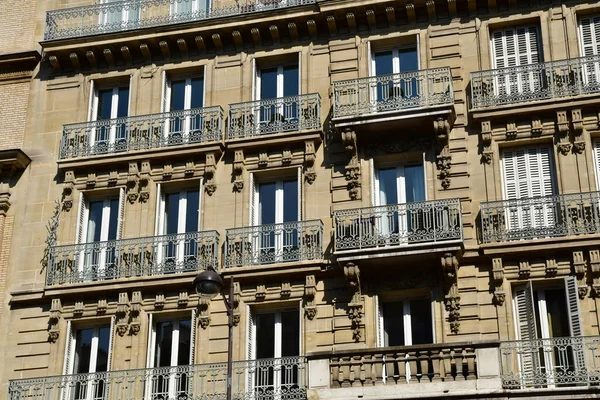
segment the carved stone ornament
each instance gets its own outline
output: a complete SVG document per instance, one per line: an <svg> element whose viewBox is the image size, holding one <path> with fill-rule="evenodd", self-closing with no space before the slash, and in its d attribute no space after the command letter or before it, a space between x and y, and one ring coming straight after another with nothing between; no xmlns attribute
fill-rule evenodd
<svg viewBox="0 0 600 400"><path fill-rule="evenodd" d="M100 298L97 303L96 312L99 316L100 315L106 314L108 307L108 303L106 298Z"/></svg>
<svg viewBox="0 0 600 400"><path fill-rule="evenodd" d="M216 166L216 159L215 154L212 152L206 154L206 163L204 171L204 188L206 193L210 196L212 196L216 190L216 182L215 178Z"/></svg>
<svg viewBox="0 0 600 400"><path fill-rule="evenodd" d="M304 309L305 317L310 320L314 319L317 313L317 309L315 301L316 291L316 280L314 275L307 275L306 278L304 296Z"/></svg>
<svg viewBox="0 0 600 400"><path fill-rule="evenodd" d="M580 299L584 299L588 292L588 287L586 283L586 278L587 264L582 251L573 251L573 266L574 272L578 282L578 292Z"/></svg>
<svg viewBox="0 0 600 400"><path fill-rule="evenodd" d="M198 301L198 309L197 313L198 317L198 322L202 329L207 329L210 323L209 307L211 300L203 296L199 296Z"/></svg>
<svg viewBox="0 0 600 400"><path fill-rule="evenodd" d="M453 284L450 289L449 293L445 297L445 308L448 313L448 321L450 325L450 329L453 334L458 334L460 330L460 324L459 320L460 316L460 297L458 294L458 289L456 284Z"/></svg>
<svg viewBox="0 0 600 400"><path fill-rule="evenodd" d="M160 309L164 308L165 302L165 297L163 292L157 292L155 295L154 308L159 309Z"/></svg>
<svg viewBox="0 0 600 400"><path fill-rule="evenodd" d="M132 293L130 309L130 314L129 318L130 324L130 332L132 335L136 335L140 332L141 322L140 316L142 309L142 295L140 291L136 291Z"/></svg>
<svg viewBox="0 0 600 400"><path fill-rule="evenodd" d="M504 274L503 266L501 257L492 259L492 278L494 290L494 304L501 306L504 304L506 295L505 291L503 290Z"/></svg>
<svg viewBox="0 0 600 400"><path fill-rule="evenodd" d="M306 140L305 143L304 166L304 177L305 181L309 184L313 184L316 178L316 172L314 166L316 158L316 154L315 143L313 140Z"/></svg>
<svg viewBox="0 0 600 400"><path fill-rule="evenodd" d="M349 161L345 168L345 178L348 183L347 186L350 199L355 200L359 199L360 177L360 163L358 158L356 133L353 130L347 129L341 132L341 136L345 151L350 157Z"/></svg>
<svg viewBox="0 0 600 400"><path fill-rule="evenodd" d="M258 284L256 288L255 297L256 301L264 301L266 297L266 286L263 284Z"/></svg>
<svg viewBox="0 0 600 400"><path fill-rule="evenodd" d="M61 203L57 200L56 200L53 214L46 226L47 234L45 241L46 247L45 246L41 264L43 269L47 270L50 257L51 249L56 245L57 241L57 234L59 223L59 219L61 211ZM47 282L50 284L51 282Z"/></svg>
<svg viewBox="0 0 600 400"><path fill-rule="evenodd" d="M74 171L66 171L64 181L62 199L62 210L68 212L71 210L73 203L73 193L75 181L75 176Z"/></svg>
<svg viewBox="0 0 600 400"><path fill-rule="evenodd" d="M281 299L286 299L290 298L291 294L291 284L288 282L282 282L280 291L280 295Z"/></svg>
<svg viewBox="0 0 600 400"><path fill-rule="evenodd" d="M234 282L234 295L232 304L233 320L233 324L234 326L238 326L240 322L241 318L241 315L239 307L241 300L241 287L239 282Z"/></svg>
<svg viewBox="0 0 600 400"><path fill-rule="evenodd" d="M444 189L448 189L451 183L450 176L451 163L451 159L450 155L446 154L441 154L437 156L436 163L437 168L439 172L438 177L441 183L441 185Z"/></svg>
<svg viewBox="0 0 600 400"><path fill-rule="evenodd" d="M577 154L583 154L585 151L585 146L586 148L585 141L577 141L573 143L573 151Z"/></svg>
<svg viewBox="0 0 600 400"><path fill-rule="evenodd" d="M144 203L148 201L149 197L149 187L148 189L150 179L151 169L151 165L149 160L145 160L141 162L141 171L139 181L138 183L139 187L139 194L140 202Z"/></svg>
<svg viewBox="0 0 600 400"><path fill-rule="evenodd" d="M519 270L518 268L519 279L529 279L531 271L531 267L528 260L523 260L519 262Z"/></svg>
<svg viewBox="0 0 600 400"><path fill-rule="evenodd" d="M442 267L446 280L451 282L457 280L457 272L459 268L459 264L457 258L454 254L450 253L444 253L441 258L441 263Z"/></svg>
<svg viewBox="0 0 600 400"><path fill-rule="evenodd" d="M436 137L437 142L445 146L448 142L451 129L451 125L447 118L438 117L433 123L434 125L434 130Z"/></svg>
<svg viewBox="0 0 600 400"><path fill-rule="evenodd" d="M348 304L348 316L351 321L351 325L353 333L353 340L358 343L362 337L361 325L362 323L363 311L362 296L358 290L353 296L351 301Z"/></svg>
<svg viewBox="0 0 600 400"><path fill-rule="evenodd" d="M518 131L516 124L514 121L508 121L506 127L506 140L512 140L516 139Z"/></svg>
<svg viewBox="0 0 600 400"><path fill-rule="evenodd" d="M589 271L592 284L592 288L591 293L593 297L600 297L600 249L593 249L589 251Z"/></svg>
<svg viewBox="0 0 600 400"><path fill-rule="evenodd" d="M187 307L189 300L189 295L187 290L185 289L180 289L177 302L178 307Z"/></svg>
<svg viewBox="0 0 600 400"><path fill-rule="evenodd" d="M82 301L75 301L74 306L73 313L73 317L76 318L83 316L84 310L84 302Z"/></svg>
<svg viewBox="0 0 600 400"><path fill-rule="evenodd" d="M119 294L117 307L116 314L116 328L117 332L120 336L124 336L128 330L128 322L129 300L127 292L123 292Z"/></svg>
<svg viewBox="0 0 600 400"><path fill-rule="evenodd" d="M243 177L244 165L244 159L245 161L243 150L236 150L234 154L233 172L234 178L234 190L237 192L242 192L244 185Z"/></svg>
<svg viewBox="0 0 600 400"><path fill-rule="evenodd" d="M50 313L48 323L48 338L49 342L54 343L58 340L59 336L59 329L58 325L61 317L62 311L62 304L60 298L52 299L51 304Z"/></svg>
<svg viewBox="0 0 600 400"><path fill-rule="evenodd" d="M584 123L582 114L581 109L572 109L571 112L571 116L572 132L574 137L578 137L581 136L584 130Z"/></svg>
<svg viewBox="0 0 600 400"><path fill-rule="evenodd" d="M547 258L546 261L545 267L545 271L546 277L555 277L558 271L558 265L555 258Z"/></svg>
<svg viewBox="0 0 600 400"><path fill-rule="evenodd" d="M565 143L558 143L557 145L557 149L560 154L565 156L569 154L571 150L572 144L567 142Z"/></svg>
<svg viewBox="0 0 600 400"><path fill-rule="evenodd" d="M127 192L127 198L130 204L134 204L138 198L138 191L139 171L137 162L129 162L129 166L128 170L126 190Z"/></svg>

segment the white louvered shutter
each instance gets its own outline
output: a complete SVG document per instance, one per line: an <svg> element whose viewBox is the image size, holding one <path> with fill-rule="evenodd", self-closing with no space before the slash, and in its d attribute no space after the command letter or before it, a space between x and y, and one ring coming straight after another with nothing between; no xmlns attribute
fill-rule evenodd
<svg viewBox="0 0 600 400"><path fill-rule="evenodd" d="M577 279L573 276L565 277L565 287L567 302L567 308L569 320L570 336L572 337L581 338L583 334L577 287ZM581 346L574 346L575 366L578 371L582 371L586 368L585 353Z"/></svg>
<svg viewBox="0 0 600 400"><path fill-rule="evenodd" d="M110 323L110 332L108 350L108 356L107 371L111 371L111 367L113 358L113 345L115 329L115 321L116 317L112 315Z"/></svg>
<svg viewBox="0 0 600 400"><path fill-rule="evenodd" d="M581 55L585 57L592 57L600 54L600 16L592 16L594 17L581 18L579 25L579 38L581 51ZM593 62L591 63L586 63L584 67L584 80L585 84L597 85L600 80L600 62Z"/></svg>
<svg viewBox="0 0 600 400"><path fill-rule="evenodd" d="M116 239L119 240L122 238L123 225L124 221L125 203L125 188L120 188L119 190L119 194L118 213L117 226Z"/></svg>
<svg viewBox="0 0 600 400"><path fill-rule="evenodd" d="M298 195L298 215L297 220L302 222L303 218L303 211L302 213L303 207L302 201L303 199L303 180L302 167L298 167L297 176L297 181L298 189L297 187Z"/></svg>
<svg viewBox="0 0 600 400"><path fill-rule="evenodd" d="M155 235L158 236L163 233L162 224L163 226L164 210L164 196L162 192L162 186L159 182L156 187L156 200L155 231Z"/></svg>
<svg viewBox="0 0 600 400"><path fill-rule="evenodd" d="M371 202L372 206L374 206L378 205L378 187L374 162L375 161L371 158L369 161L370 176L371 190Z"/></svg>
<svg viewBox="0 0 600 400"><path fill-rule="evenodd" d="M196 327L197 323L196 316L196 311L194 308L191 312L190 336L190 349L189 362L190 366L195 364L195 359L196 337Z"/></svg>
<svg viewBox="0 0 600 400"><path fill-rule="evenodd" d="M516 293L516 298L517 318L519 339L522 341L531 341L537 338L537 332L535 310L534 304L532 282L528 281L524 288L518 289ZM540 363L539 354L536 347L527 346L530 352L523 350L519 350L520 357L520 372L522 376L532 376L532 374L539 372Z"/></svg>
<svg viewBox="0 0 600 400"><path fill-rule="evenodd" d="M600 191L600 140L598 140L594 142L594 163L595 167L596 185L596 190Z"/></svg>
<svg viewBox="0 0 600 400"><path fill-rule="evenodd" d="M298 95L301 95L302 93L302 52L299 52L298 55Z"/></svg>
<svg viewBox="0 0 600 400"><path fill-rule="evenodd" d="M171 111L170 110L170 82L167 77L166 73L167 72L163 70L161 76L162 81L161 96L161 111L162 113Z"/></svg>
<svg viewBox="0 0 600 400"><path fill-rule="evenodd" d="M375 302L376 316L376 347L385 347L384 334L384 330L382 306L378 294L374 298Z"/></svg>
<svg viewBox="0 0 600 400"><path fill-rule="evenodd" d="M197 226L198 231L201 231L202 224L203 210L202 206L204 193L203 190L204 179L205 178L201 177L199 183L199 190L198 211L198 228Z"/></svg>
<svg viewBox="0 0 600 400"><path fill-rule="evenodd" d="M247 359L252 361L255 357L255 334L254 325L255 323L251 308L248 304L246 307L247 325Z"/></svg>
<svg viewBox="0 0 600 400"><path fill-rule="evenodd" d="M250 173L249 196L250 201L249 212L250 226L254 226L259 223L258 196L258 187L256 182L254 173Z"/></svg>
<svg viewBox="0 0 600 400"><path fill-rule="evenodd" d="M252 61L252 99L255 100L259 100L260 98L260 91L259 87L260 83L260 78L258 69L256 63L256 58L253 58Z"/></svg>
<svg viewBox="0 0 600 400"><path fill-rule="evenodd" d="M89 213L88 204L83 193L81 191L80 194L78 208L78 213L76 225L76 243L83 243L85 242L87 226L86 225Z"/></svg>
<svg viewBox="0 0 600 400"><path fill-rule="evenodd" d="M95 121L97 117L97 92L95 88L95 82L94 80L90 80L90 94L88 112L88 121Z"/></svg>
<svg viewBox="0 0 600 400"><path fill-rule="evenodd" d="M63 375L68 375L73 373L73 369L74 349L75 345L74 341L74 337L72 327L70 319L67 323L66 335L65 356L63 366Z"/></svg>
<svg viewBox="0 0 600 400"><path fill-rule="evenodd" d="M153 319L153 314L149 312L148 317L148 330L147 349L147 353L146 368L154 368L154 360L155 338L155 329ZM152 388L153 378L152 374L147 374L145 386L145 395L144 400L152 400Z"/></svg>

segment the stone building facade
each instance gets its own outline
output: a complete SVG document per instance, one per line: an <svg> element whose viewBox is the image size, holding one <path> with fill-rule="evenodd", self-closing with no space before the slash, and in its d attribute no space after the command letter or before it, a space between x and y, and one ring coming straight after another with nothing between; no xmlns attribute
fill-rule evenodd
<svg viewBox="0 0 600 400"><path fill-rule="evenodd" d="M233 288L233 390L235 398L295 399L456 397L461 398L587 398L597 393L600 271L600 6L596 2L497 0L316 1L312 0L124 0L110 1L49 0L23 2L23 11L4 14L0 37L0 297L0 399L138 399L225 398L228 314L220 295L210 301L197 295L191 282L200 269L216 269Z"/></svg>

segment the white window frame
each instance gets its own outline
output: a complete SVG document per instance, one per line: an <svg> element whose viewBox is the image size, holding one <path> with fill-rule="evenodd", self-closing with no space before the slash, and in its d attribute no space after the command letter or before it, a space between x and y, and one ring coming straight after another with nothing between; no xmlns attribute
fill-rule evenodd
<svg viewBox="0 0 600 400"><path fill-rule="evenodd" d="M122 25L130 22L130 16L134 15L132 9L128 9L124 6L121 12L121 17L120 21ZM100 24L104 25L105 24L109 23L109 13L104 13L100 15ZM118 2L121 0L100 0L100 4L107 4L113 2ZM138 8L133 8L136 9L138 14L136 18L131 18L131 21L139 20L140 14L140 9L138 4ZM131 5L135 5L136 1L134 0L130 0Z"/></svg>
<svg viewBox="0 0 600 400"><path fill-rule="evenodd" d="M171 5L170 10L170 14L175 20L180 19L191 19L194 13L197 13L200 9L200 0L175 0ZM192 5L190 12L193 14L186 17L187 18L183 18L179 15L180 11L179 12L180 5L184 2L191 2L191 7Z"/></svg>
<svg viewBox="0 0 600 400"><path fill-rule="evenodd" d="M90 100L90 106L88 116L89 123L98 121L98 100L99 90L112 89L110 120L117 119L119 98L119 89L125 86L117 86L110 88L95 88L94 81L91 81ZM116 141L117 125L115 122L110 124L108 143L107 144L114 146ZM97 128L91 128L89 136L89 146L91 147L98 142L104 142L96 139ZM129 93L127 101L128 101L128 116L130 115L131 99L131 83L128 87ZM126 132L121 133L126 135Z"/></svg>
<svg viewBox="0 0 600 400"><path fill-rule="evenodd" d="M578 40L581 57L587 57L598 56L600 53L600 15L592 15L579 18L578 23ZM582 65L582 71L584 82L584 84L593 83L597 83L600 78L600 62L595 62L591 65ZM591 43L585 43L584 36L584 21L589 21L590 37Z"/></svg>
<svg viewBox="0 0 600 400"><path fill-rule="evenodd" d="M193 78L203 78L202 89L203 107L206 93L204 76L197 75L179 78L175 77L169 78L164 70L162 76L163 84L163 88L161 108L161 113L170 113L172 105L171 102L171 85L172 81L185 81L184 102L184 111L191 110L192 87L191 83ZM183 122L182 132L172 132L175 133L183 133L183 143L188 142L191 128L191 115L188 114ZM171 117L165 118L164 135L166 140L171 134Z"/></svg>

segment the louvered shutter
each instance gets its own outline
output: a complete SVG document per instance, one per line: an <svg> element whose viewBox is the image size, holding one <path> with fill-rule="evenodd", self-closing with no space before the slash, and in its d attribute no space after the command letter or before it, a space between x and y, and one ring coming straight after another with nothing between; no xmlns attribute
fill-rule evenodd
<svg viewBox="0 0 600 400"><path fill-rule="evenodd" d="M256 65L256 58L253 58L252 61L252 94L253 100L260 100L260 91L259 87L260 83L260 79L259 72Z"/></svg>
<svg viewBox="0 0 600 400"><path fill-rule="evenodd" d="M189 362L190 366L195 364L195 359L196 337L196 327L197 323L196 316L196 311L194 308L191 312L190 336L190 353L189 358L190 356Z"/></svg>
<svg viewBox="0 0 600 400"><path fill-rule="evenodd" d="M251 360L255 359L255 333L254 326L255 322L251 307L248 305L246 306L247 326L247 360Z"/></svg>
<svg viewBox="0 0 600 400"><path fill-rule="evenodd" d="M62 376L73 374L73 369L75 350L76 343L75 342L72 325L70 320L67 321L66 338L65 351ZM60 396L62 400L66 400L70 398L70 391L71 383L69 379L65 379L63 383Z"/></svg>
<svg viewBox="0 0 600 400"><path fill-rule="evenodd" d="M302 52L299 52L298 55L298 95L301 95L302 93Z"/></svg>
<svg viewBox="0 0 600 400"><path fill-rule="evenodd" d="M97 92L95 88L95 82L94 80L90 80L90 96L89 100L88 117L88 121L95 121L97 117Z"/></svg>
<svg viewBox="0 0 600 400"><path fill-rule="evenodd" d="M163 70L161 76L162 81L161 96L161 111L162 113L171 111L170 110L170 82L167 78L166 71Z"/></svg>
<svg viewBox="0 0 600 400"><path fill-rule="evenodd" d="M148 317L148 330L147 349L147 353L146 368L154 368L154 360L155 338L155 329L153 321L153 314L149 312ZM148 373L146 377L145 390L145 395L144 400L152 400L152 388L153 378L152 373Z"/></svg>
<svg viewBox="0 0 600 400"><path fill-rule="evenodd" d="M259 212L258 207L259 209L258 198L258 189L254 173L250 173L249 197L250 201L249 212L250 226L254 226L258 225L259 221Z"/></svg>
<svg viewBox="0 0 600 400"><path fill-rule="evenodd" d="M384 334L383 316L382 309L382 305L380 302L379 296L375 294L374 301L375 299L376 321L376 347L385 347Z"/></svg>
<svg viewBox="0 0 600 400"><path fill-rule="evenodd" d="M83 243L85 242L87 227L86 225L89 213L88 204L83 193L80 192L79 202L78 207L78 215L76 225L76 243Z"/></svg>
<svg viewBox="0 0 600 400"><path fill-rule="evenodd" d="M302 222L303 218L303 213L302 211L303 207L302 203L303 193L302 194L303 186L303 180L302 167L298 167L297 174L297 181L298 189L297 187L298 195L298 215L297 220Z"/></svg>
<svg viewBox="0 0 600 400"><path fill-rule="evenodd" d="M565 277L565 287L567 302L567 308L569 320L570 336L575 338L574 341L582 340L583 334L581 319L581 314L579 304L577 285L577 279L573 276ZM585 353L583 345L574 345L573 347L575 366L578 371L582 371L586 368Z"/></svg>
<svg viewBox="0 0 600 400"><path fill-rule="evenodd" d="M525 348L519 349L520 359L520 373L522 377L531 377L540 372L540 362L538 350L536 346L531 346L526 343L537 339L537 332L535 311L532 284L529 280L523 289L518 289L516 293L518 332L522 344Z"/></svg>
<svg viewBox="0 0 600 400"><path fill-rule="evenodd" d="M198 231L201 231L202 224L203 210L202 206L204 193L203 192L203 187L204 181L203 177L201 177L199 183L199 190L198 211L198 228L197 226Z"/></svg>
<svg viewBox="0 0 600 400"><path fill-rule="evenodd" d="M582 56L591 58L600 54L600 16L593 16L595 17L581 18L579 26L579 35L581 51ZM598 85L600 78L600 62L593 62L591 63L586 63L583 68L584 76L584 83L587 85Z"/></svg>
<svg viewBox="0 0 600 400"><path fill-rule="evenodd" d="M379 192L377 179L376 176L376 172L374 164L374 160L371 158L369 161L370 176L371 188L371 202L372 206L374 206L378 205L378 192Z"/></svg>
<svg viewBox="0 0 600 400"><path fill-rule="evenodd" d="M596 185L596 190L600 191L600 140L594 142L594 159L595 171L596 181L597 187Z"/></svg>
<svg viewBox="0 0 600 400"><path fill-rule="evenodd" d="M115 329L115 316L111 316L110 328L110 332L108 350L108 355L107 371L111 371L112 360L113 358L113 344Z"/></svg>
<svg viewBox="0 0 600 400"><path fill-rule="evenodd" d="M123 225L124 221L125 203L125 189L120 187L119 192L119 198L118 213L117 226L116 239L119 240L122 238Z"/></svg>
<svg viewBox="0 0 600 400"><path fill-rule="evenodd" d="M163 234L163 229L162 224L163 226L164 210L164 196L162 192L162 186L159 182L156 186L156 199L155 232L156 237Z"/></svg>

